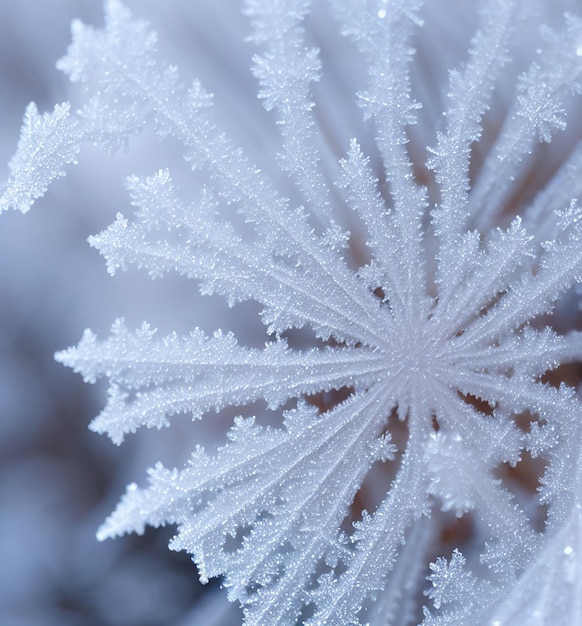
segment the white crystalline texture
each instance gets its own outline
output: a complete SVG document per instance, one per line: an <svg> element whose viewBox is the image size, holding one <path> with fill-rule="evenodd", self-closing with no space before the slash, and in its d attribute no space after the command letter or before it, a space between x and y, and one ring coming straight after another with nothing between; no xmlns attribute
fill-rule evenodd
<svg viewBox="0 0 582 626"><path fill-rule="evenodd" d="M79 345L55 356L91 382L106 376L111 384L107 404L91 427L118 442L141 426L168 427L175 413L210 420L214 411L264 401L270 427L253 418L236 418L225 443L213 454L198 446L183 470L155 466L144 489L132 484L97 536L102 539L169 523L178 526L170 547L192 553L202 580L222 576L229 598L244 606L246 625L402 624L423 618L416 601L422 588L433 606L424 608L425 624L581 624L582 406L572 387L549 383L548 372L582 358L580 333L561 334L539 321L582 275L582 209L572 196L582 190L582 142L537 194L519 195L539 142L548 142L565 129L582 88L582 16L565 14L557 26L532 29L533 62L521 72L502 124L475 172L472 160L503 72L512 64L512 39L542 13L530 13L531 3L514 0L483 0L466 58L450 72L444 114L424 164L415 161L408 142L422 103L413 88L414 42L432 29L420 0L329 1L330 22L357 50L368 66L367 87L354 96L375 133L376 146L370 155L355 138L343 147L334 169L320 157L325 114L318 117L316 92L327 69L309 33L311 2L247 0L252 43L259 48L252 67L270 121L274 115L282 138L278 162L293 187L293 198L286 198L214 121L211 97L199 82L184 87L176 70L159 60L154 33L116 0L108 0L102 31L74 23L72 47L58 65L86 90L85 105L74 115L66 102L43 116L30 104L0 206L26 210L76 158L81 142L92 141L112 152L147 127L182 146L184 159L207 181L187 200L168 170L127 179L135 215L123 216L89 242L104 256L110 273L136 266L157 277L174 271L195 280L202 293L258 302L270 339L262 350L242 345L229 333L160 336L146 324L134 332L118 319L108 340L86 331ZM522 466L525 457L541 457L548 466L540 482L513 495L503 469ZM472 540L452 550L439 543L455 517L473 524ZM287 337L288 330L310 328L314 345L299 351ZM534 518L543 504L549 512L544 532ZM442 549L446 552L428 567L428 557Z"/></svg>
<svg viewBox="0 0 582 626"><path fill-rule="evenodd" d="M69 103L57 104L53 112L40 115L35 104L31 103L26 110L22 131L17 151L10 163L11 176L1 190L0 211L11 208L26 212L38 198L43 196L54 179L65 176L65 166L75 163L80 147L81 134L78 121L71 117Z"/></svg>

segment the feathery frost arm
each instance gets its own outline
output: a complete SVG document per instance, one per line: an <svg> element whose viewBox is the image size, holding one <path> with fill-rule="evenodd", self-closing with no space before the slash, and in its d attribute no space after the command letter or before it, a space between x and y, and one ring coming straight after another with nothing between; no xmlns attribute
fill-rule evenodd
<svg viewBox="0 0 582 626"><path fill-rule="evenodd" d="M520 0L488 0L480 5L481 27L472 40L469 59L463 71L451 71L448 98L450 105L446 113L447 131L438 134L438 143L428 163L435 172L441 191L441 201L432 213L434 229L440 240L438 283L442 282L442 272L447 273L458 251L458 240L466 229L468 219L467 206L469 183L470 145L480 137L482 131L480 121L488 106L495 81L507 59L507 42L515 27Z"/></svg>
<svg viewBox="0 0 582 626"><path fill-rule="evenodd" d="M27 109L17 152L10 163L12 174L1 190L0 209L16 208L26 212L37 199L43 196L52 181L66 174L66 166L76 164L81 145L86 142L93 142L112 152L126 144L131 136L141 132L150 117L148 110L144 103L127 96L124 78L120 68L121 59L127 68L137 63L140 56L146 57L155 51L155 36L149 32L145 22L130 19L131 15L119 0L106 0L106 30L100 31L87 27L77 20L72 25L74 41L67 56L59 61L58 67L70 75L71 80L84 82L87 92L96 91L82 109L74 114L70 112L71 106L68 102L56 106L54 112L39 116L36 106L32 102ZM95 80L88 70L93 64L95 59L99 59L100 66L107 80ZM158 76L155 84L171 81L171 71L162 77ZM111 99L116 106L108 106ZM152 75L151 69L146 78Z"/></svg>
<svg viewBox="0 0 582 626"><path fill-rule="evenodd" d="M44 195L52 181L65 175L65 166L75 163L80 149L80 143L84 138L83 128L79 121L71 118L69 103L57 104L53 112L39 115L36 104L32 103L27 107L16 154L9 163L11 174L8 180L0 189L0 212L12 207L26 213L35 201Z"/></svg>
<svg viewBox="0 0 582 626"><path fill-rule="evenodd" d="M426 191L415 183L411 163L406 150L406 126L415 122L415 111L420 106L411 99L410 78L410 62L414 52L410 47L409 40L414 26L421 23L417 14L422 1L390 0L380 12L372 2L365 6L333 0L332 5L343 26L343 34L352 38L369 63L369 83L367 91L358 95L366 119L371 118L376 122L377 142L382 158L393 204L393 217L391 221L399 245L395 252L399 261L394 271L398 272L400 293L406 305L404 309L393 313L403 315L405 310L418 309L423 310L429 306L425 293L426 277L421 250L421 218L426 205Z"/></svg>
<svg viewBox="0 0 582 626"><path fill-rule="evenodd" d="M456 549L449 563L441 558L431 565L433 589L426 593L431 598L436 609L446 606L435 616L425 608L425 620L422 626L463 626L468 623L499 624L550 622L563 626L578 623L582 617L580 578L577 574L582 566L579 547L582 528L581 503L582 466L580 453L581 423L580 409L569 390L556 391L553 404L561 414L561 420L552 420L552 424L560 424L558 437L554 431L549 439L554 439L550 456L552 460L542 482L542 502L550 505L548 530L537 542L538 548L532 554L520 576L502 579L495 584L480 580L465 568L465 560Z"/></svg>
<svg viewBox="0 0 582 626"><path fill-rule="evenodd" d="M469 171L472 144L481 136L481 119L489 105L495 81L507 59L507 44L519 14L520 0L488 0L480 4L481 26L471 41L470 56L466 66L461 70L453 70L449 76L448 109L444 114L447 126L445 132L439 132L437 146L429 151L431 155L427 165L433 169L440 188L440 200L431 213L434 230L439 239L435 282L439 285L439 306L452 302L458 305L458 311L466 310L473 295L468 289L459 298L457 291L465 285L468 279L463 270L467 266L476 268L475 275L470 279L474 287L482 279L489 288L483 292L490 298L493 281L500 276L495 270L504 266L491 267L496 246L494 242L492 253L484 263L467 263L467 259L483 255L478 250L478 235L466 231L470 216L467 207L470 186ZM502 283L495 285L502 291ZM508 237L515 235L516 228Z"/></svg>
<svg viewBox="0 0 582 626"><path fill-rule="evenodd" d="M543 190L539 193L524 214L524 225L532 234L541 233L545 239L551 240L557 238L559 231L559 212L569 205L572 198L582 198L582 140L575 147L566 162L562 164Z"/></svg>
<svg viewBox="0 0 582 626"><path fill-rule="evenodd" d="M131 223L121 215L100 235L90 238L90 243L105 256L111 274L132 264L148 269L153 277L173 270L200 281L203 293L218 293L228 298L231 305L240 300L253 299L265 305L263 317L271 332L281 332L289 328L310 325L325 339L330 336L353 343L364 340L368 345L377 346L389 342L392 335L389 316L379 321L377 313L379 305L345 265L331 232L318 237L309 226L303 210L286 211L288 225L283 230L272 223L264 224L266 217L262 216L261 227L268 227L271 231L258 241L244 242L230 224L217 217L217 201L208 190L204 190L198 203L194 206L183 203L167 170L143 179L134 176L127 182L135 205L138 209L135 220ZM322 272L327 275L327 280L321 281Z"/></svg>
<svg viewBox="0 0 582 626"><path fill-rule="evenodd" d="M533 275L529 273L522 274L521 280L512 282L503 296L488 312L482 319L473 324L461 339L461 344L468 345L472 342L483 345L510 334L511 330L517 328L536 316L550 311L558 297L568 289L574 280L582 281L582 209L573 202L569 208L562 213L559 225L560 231L558 240L544 243L545 250L539 255L537 273Z"/></svg>
<svg viewBox="0 0 582 626"><path fill-rule="evenodd" d="M368 232L366 243L372 254L373 259L370 265L359 270L361 276L368 280L371 290L381 288L389 297L391 311L393 315L404 310L405 306L400 287L401 271L399 254L400 246L393 218L378 190L378 181L372 173L369 160L362 152L355 138L350 143L348 154L340 163L342 175L339 182L349 204L357 213L364 223Z"/></svg>
<svg viewBox="0 0 582 626"><path fill-rule="evenodd" d="M357 616L365 602L385 587L387 574L394 566L398 550L405 538L405 531L429 508L428 479L418 461L426 444L425 435L419 427L426 412L426 407L414 406L411 410L412 429L406 450L400 462L400 467L385 499L372 516L365 512L361 521L355 524L356 532L352 539L357 547L347 563L347 569L336 581L332 576L323 574L319 580L319 585L312 594L319 609L313 617L306 622L306 626L316 626L320 624L359 624Z"/></svg>
<svg viewBox="0 0 582 626"><path fill-rule="evenodd" d="M555 133L566 128L566 104L574 94L582 94L582 57L580 53L580 42L582 38L582 18L567 13L564 18L565 25L560 32L555 33L546 28L542 30L543 41L538 50L538 59L519 80L514 107L507 117L498 141L489 154L471 192L469 208L479 229L488 229L493 225L506 204L511 182L519 178L524 171L528 156L532 153L536 142L550 142Z"/></svg>
<svg viewBox="0 0 582 626"><path fill-rule="evenodd" d="M73 25L73 43L59 65L73 81L82 83L90 96L88 102L60 134L75 155L80 141L88 139L111 151L123 146L131 136L141 132L150 123L160 134L174 137L184 145L186 159L195 168L207 169L220 201L237 208L253 226L262 242L259 252L248 252L246 261L252 263L246 275L252 278L262 262L263 273L267 273L272 263L266 265L260 253L294 257L299 253L300 271L293 270L291 265L276 267L269 277L274 284L260 287L261 280L255 280L254 288L237 292L232 280L229 285L235 292L228 294L231 299L271 297L265 316L273 333L304 324L300 311L319 311L308 321L327 338L334 328L337 340L364 340L370 345L379 345L388 334L378 327L377 305L346 265L337 248L342 241L335 228L319 237L310 226L304 209L290 209L288 200L278 195L269 182L215 126L207 112L212 99L196 81L189 90L180 83L175 67L160 67L156 57L156 38L145 22L133 19L129 11L117 0L107 0L106 29L96 30L75 21ZM43 142L39 157L54 163L55 173L48 172L43 188L62 171L63 161L52 142ZM213 278L218 285L232 268L232 262ZM364 334L349 328L355 319L369 330ZM198 232L206 226L216 229L212 221L199 222ZM327 281L311 279L315 271L319 277L326 275ZM84 129L80 135L75 131L76 123ZM117 234L121 237L122 223L117 224ZM321 294L321 285L327 285L327 294ZM215 242L212 252L220 248L220 242ZM290 310L293 302L297 303L295 314ZM201 254L199 265L207 262ZM221 241L226 245L228 238L225 234ZM22 202L32 204L31 198Z"/></svg>
<svg viewBox="0 0 582 626"><path fill-rule="evenodd" d="M57 360L81 373L88 383L107 375L111 384L108 403L92 424L92 429L100 433L107 432L115 443L121 443L125 434L135 431L139 426L160 427L169 425L168 418L174 414L188 412L197 419L210 409L218 410L229 405L243 405L263 397L273 409L293 397L344 387L364 388L386 371L386 359L364 348L351 350L330 348L299 353L289 350L283 340L268 343L264 350L250 349L238 345L233 335L216 333L211 339L198 330L183 338L174 334L160 340L154 339L155 332L146 323L136 333L130 332L120 319L113 325L111 338L100 343L91 331L86 331L78 347L62 351L55 356Z"/></svg>
<svg viewBox="0 0 582 626"><path fill-rule="evenodd" d="M321 66L318 49L305 47L303 23L311 2L304 0L246 0L247 10L254 28L252 39L255 43L266 46L265 54L254 56L254 73L260 82L259 96L267 110L275 109L278 114L278 123L284 142L284 151L278 157L283 169L292 175L303 194L311 212L327 222L331 216L331 200L328 187L318 166L319 162L317 139L314 117L311 112L315 104L310 100L309 84L320 80Z"/></svg>
<svg viewBox="0 0 582 626"><path fill-rule="evenodd" d="M475 231L466 233L460 240L455 249L455 254L448 257L449 264L446 270L446 278L440 286L439 298L434 315L439 324L452 334L463 331L481 310L487 309L499 294L503 294L513 282L515 271L522 267L529 267L533 253L531 242L532 237L522 228L519 216L513 222L508 230L495 229L482 246L479 234Z"/></svg>
<svg viewBox="0 0 582 626"><path fill-rule="evenodd" d="M160 466L150 472L150 487L144 491L131 486L116 511L99 531L102 538L130 531L143 532L145 524L178 523L179 531L172 545L177 550L184 549L194 554L203 579L224 573L231 597L245 601L249 586L258 583L263 586L248 611L247 624L290 624L304 599L292 591L309 579L323 558L332 563L349 552L337 529L370 464L376 460L392 458L394 450L388 438L375 439L384 422L386 404L390 400L382 386L368 392L358 394L320 417L314 408L303 405L286 414L285 431L259 428L250 420L238 420L230 435L231 442L211 458L200 448L182 472L166 470ZM234 554L225 549L225 541L242 529L244 538ZM210 498L203 508L199 505Z"/></svg>

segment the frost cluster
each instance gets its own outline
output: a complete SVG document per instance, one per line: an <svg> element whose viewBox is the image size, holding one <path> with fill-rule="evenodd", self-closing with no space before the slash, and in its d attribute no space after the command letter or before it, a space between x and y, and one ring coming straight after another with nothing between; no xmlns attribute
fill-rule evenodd
<svg viewBox="0 0 582 626"><path fill-rule="evenodd" d="M431 31L435 5L453 16L458 4L449 0L397 0L269 0L247 0L245 9L257 54L252 68L269 124L274 118L281 136L277 162L287 181L281 190L215 122L212 96L198 80L185 86L176 69L158 58L156 34L117 0L106 1L106 27L96 29L74 22L72 46L58 65L86 94L78 111L66 102L43 114L30 104L0 206L25 211L79 158L82 144L89 141L113 153L148 128L181 150L195 181L185 189L167 168L126 181L134 211L90 239L113 273L136 265L157 278L174 271L194 280L202 293L223 295L231 306L249 300L259 303L268 339L263 349L245 345L228 332L160 335L146 323L134 330L118 319L107 339L87 330L78 345L55 356L90 382L109 379L108 402L91 427L118 443L141 426L162 428L182 414L210 421L223 409L235 406L240 415L214 451L197 446L183 469L152 468L145 488L133 483L97 534L102 539L170 523L177 527L170 548L192 554L202 581L221 576L229 598L242 605L248 626L385 624L582 624L582 405L573 387L565 384L559 366L582 360L582 334L554 330L549 324L557 300L582 277L582 210L576 199L582 190L582 141L554 171L541 174L534 166L541 147L565 130L582 91L582 14L564 13L550 27L542 23L551 1L482 0L464 60L450 71L433 143L419 147L424 106L415 50ZM354 96L375 139L330 147L325 114L318 109L326 68L313 31L312 8L325 4L330 19L324 28L337 30L367 67L366 85ZM545 469L519 481L538 458ZM469 540L451 531L461 522L469 528ZM516 51L514 41L526 42L530 49ZM417 606L423 589L427 607Z"/></svg>

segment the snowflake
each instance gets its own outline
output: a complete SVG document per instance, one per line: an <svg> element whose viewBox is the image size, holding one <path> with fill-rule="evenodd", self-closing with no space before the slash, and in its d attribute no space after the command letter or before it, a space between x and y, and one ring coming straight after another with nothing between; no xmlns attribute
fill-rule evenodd
<svg viewBox="0 0 582 626"><path fill-rule="evenodd" d="M418 589L429 547L449 520L435 509L480 520L475 540L484 568L473 575L460 551L431 565L435 615L425 608L426 623L519 623L530 616L524 602L545 562L555 562L543 583L575 599L578 587L560 564L577 558L573 538L580 536L580 404L571 388L550 386L543 377L561 364L581 359L580 334L562 335L533 321L552 311L557 300L582 274L582 211L571 197L581 189L582 143L536 198L528 198L508 226L505 215L538 140L547 142L564 127L571 96L582 92L582 20L568 14L559 32L543 31L536 60L521 76L503 126L475 178L468 168L516 29L525 23L526 4L511 0L484 0L466 64L450 73L447 110L427 163L434 181L426 188L407 145L419 108L411 86L412 38L423 25L420 1L330 2L332 12L368 64L368 87L357 96L365 118L374 124L379 169L353 139L338 164L333 185L323 165L311 91L323 72L318 49L306 47L307 1L248 0L254 43L263 50L253 63L265 109L276 114L283 143L278 163L294 183L294 196L286 199L213 122L210 96L198 82L185 89L175 69L158 62L155 35L117 0L108 1L104 30L73 24L74 43L58 66L87 88L88 100L78 114L65 104L42 116L31 105L1 206L27 209L77 156L80 143L91 140L112 151L148 126L180 143L190 166L206 178L196 198L186 201L168 170L127 180L136 214L132 221L120 214L112 226L89 241L106 259L111 274L135 264L157 277L173 271L197 280L203 293L259 302L270 338L263 350L240 345L232 334L195 332L161 338L146 324L134 332L118 319L108 340L86 331L79 345L56 356L91 382L106 376L110 382L108 403L91 427L118 442L141 426L166 427L174 414L189 413L195 420L211 412L264 400L275 424L266 427L253 418L236 417L227 442L213 454L197 447L185 469L152 468L147 489L132 484L97 536L105 538L169 523L178 525L170 547L192 553L203 581L222 575L230 599L244 605L246 625L307 624L405 623ZM551 510L546 533L541 534L498 476L500 467L519 465L525 452L548 459L541 497ZM372 513L360 507L369 474L383 495ZM293 348L289 330L304 328L315 333L311 348ZM535 609L548 616L557 607L551 600ZM366 241L345 228L355 218ZM235 210L249 227L236 230ZM354 262L357 245L366 261Z"/></svg>

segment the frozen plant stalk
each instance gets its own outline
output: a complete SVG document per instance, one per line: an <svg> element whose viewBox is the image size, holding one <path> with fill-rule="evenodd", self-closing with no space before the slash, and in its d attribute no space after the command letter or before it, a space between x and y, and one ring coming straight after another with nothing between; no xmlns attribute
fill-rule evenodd
<svg viewBox="0 0 582 626"><path fill-rule="evenodd" d="M194 198L184 198L168 170L127 180L136 214L129 219L120 214L107 230L89 240L105 258L111 274L135 264L156 276L175 271L194 279L203 293L224 295L231 304L246 300L259 301L270 338L264 349L245 347L228 333L159 336L146 324L134 331L118 319L108 340L86 331L79 345L56 355L91 383L104 376L111 382L107 404L91 427L118 442L141 426L167 426L176 413L211 420L209 412L264 400L278 426L262 427L251 418L236 418L225 443L214 455L197 446L185 469L150 469L148 488L132 485L98 533L101 539L168 523L178 526L170 547L192 553L202 580L223 575L229 598L243 604L247 625L403 624L421 617L416 597L429 573L431 608L424 608L424 624L582 624L582 523L581 404L573 388L545 383L547 372L582 357L580 333L562 335L536 322L582 274L582 212L575 198L582 188L582 143L535 198L511 202L528 171L536 146L565 129L570 101L582 91L582 18L565 13L557 30L542 28L534 41L535 61L521 74L499 135L474 174L468 168L498 81L509 62L512 36L538 18L529 1L483 0L465 63L448 74L447 109L435 145L428 147L429 186L438 196L432 205L408 149L409 132L421 106L412 91L413 36L431 31L419 0L328 1L338 29L353 42L368 65L368 84L357 100L376 135L377 169L355 139L346 147L332 182L320 158L320 135L311 92L323 73L319 50L306 44L311 9L309 0L247 0L246 7L258 51L253 68L265 108L276 115L283 142L278 164L294 184L293 200L286 198L213 121L212 98L198 82L185 88L175 69L158 60L155 35L117 0L107 0L104 30L73 23L73 44L58 66L85 87L86 102L75 114L66 103L41 116L31 104L0 205L26 210L77 157L80 144L88 140L113 151L148 126L180 143L185 160L207 179ZM549 509L545 532L535 531L529 506L518 503L498 476L500 466L520 464L525 452L548 463L536 498ZM456 549L427 566L447 519L437 509L476 519L473 541L482 562ZM360 512L355 503L368 472L379 465L374 486L386 494L374 510ZM366 234L365 260L354 270L353 237L345 228L347 206ZM315 336L311 349L295 349L286 338L290 329L309 328ZM237 212L253 229L244 235L227 218ZM454 10L454 2L442 0L443 10Z"/></svg>

